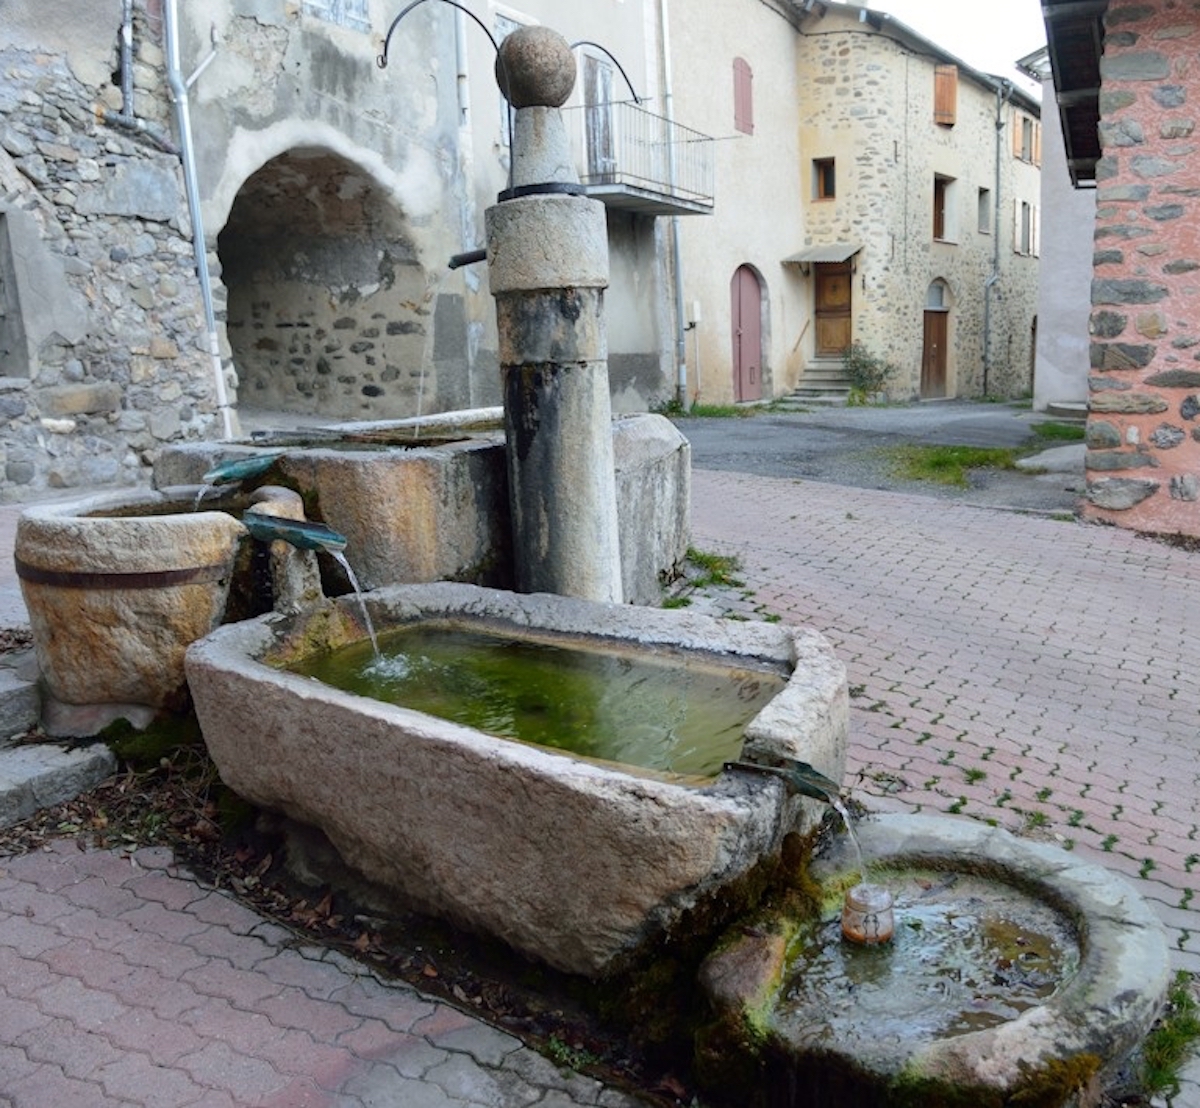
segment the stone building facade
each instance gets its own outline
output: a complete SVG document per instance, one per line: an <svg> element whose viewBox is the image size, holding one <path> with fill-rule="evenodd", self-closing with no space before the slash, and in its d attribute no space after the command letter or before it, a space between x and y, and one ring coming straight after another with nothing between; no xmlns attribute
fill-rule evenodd
<svg viewBox="0 0 1200 1108"><path fill-rule="evenodd" d="M605 293L613 411L642 411L680 395L711 401L767 399L789 393L819 358L819 270L796 255L851 242L852 335L903 367L897 395L918 395L929 316L947 320L945 394L979 393L1014 394L1027 379L1036 248L1014 257L1007 203L1037 177L1033 160L1002 159L997 235L976 224L977 191L996 151L975 133L994 135L998 85L959 66L957 115L952 127L930 122L933 70L950 59L905 27L856 5L795 0L745 0L737 4L737 34L713 34L731 22L727 3L709 0L685 13L665 0L479 1L477 20L448 4L426 3L410 11L387 44L389 66L376 64L397 5L381 0L215 0L207 5L154 0L5 0L0 22L0 500L23 500L56 490L144 482L154 453L170 441L235 435L243 418L376 419L494 404L500 399L494 309L484 266L448 264L483 243L483 214L507 185L507 122L495 81L493 42L522 23L547 23L573 43L581 74L567 112L589 191L606 202L611 278ZM837 158L838 196L813 198L815 163ZM1036 120L1015 96L1003 103L1005 129ZM947 212L940 236L931 231L936 195ZM180 66L167 48L167 24L176 29ZM648 159L632 179L622 158ZM987 248L1004 238L994 273Z"/></svg>
<svg viewBox="0 0 1200 1108"><path fill-rule="evenodd" d="M491 41L522 22L548 22L571 40L600 41L621 59L641 92L657 78L657 57L643 4L606 0L572 6L529 0L518 7L486 5L481 30L448 4L424 4L406 17L389 43L387 69L376 64L388 25L402 6L376 0L227 0L178 4L179 72L173 73L166 41L167 0L10 0L0 13L0 500L22 500L59 490L141 482L156 450L175 439L229 437L244 416L280 412L281 418L378 419L498 403L499 388L494 311L483 265L450 270L450 259L483 243L483 213L507 184L508 146ZM671 394L663 253L656 216L615 209L609 215L611 266L609 361L616 411L643 410ZM172 84L186 82L190 125L184 136L172 99ZM197 236L212 288L207 303L197 269ZM184 171L195 166L195 222Z"/></svg>
<svg viewBox="0 0 1200 1108"><path fill-rule="evenodd" d="M144 131L99 122L100 115L122 113L117 43L122 20L119 0L78 5L16 1L0 11L0 427L0 501L12 501L48 491L136 482L145 471L146 458L161 444L180 437L211 434L218 423L210 363L197 341L204 325L178 159L165 126L168 102L157 93L162 56L158 46L144 40L132 63L132 93Z"/></svg>
<svg viewBox="0 0 1200 1108"><path fill-rule="evenodd" d="M1012 398L1028 392L1032 384L1040 228L1040 111L1037 102L1011 83L973 70L899 22L852 4L830 4L823 18L806 20L798 43L799 94L806 242L814 324L802 341L810 360L837 356L833 348L847 336L898 367L889 391L899 398L990 395ZM849 311L843 328L831 317L832 341L822 322L825 271L837 267L831 315Z"/></svg>
<svg viewBox="0 0 1200 1108"><path fill-rule="evenodd" d="M1167 0L1146 0L1137 4L1110 3L1105 17L1099 126L1102 155L1096 168L1097 202L1093 264L1086 515L1145 532L1200 536L1200 159L1195 133L1200 87L1193 60L1200 49L1200 8Z"/></svg>

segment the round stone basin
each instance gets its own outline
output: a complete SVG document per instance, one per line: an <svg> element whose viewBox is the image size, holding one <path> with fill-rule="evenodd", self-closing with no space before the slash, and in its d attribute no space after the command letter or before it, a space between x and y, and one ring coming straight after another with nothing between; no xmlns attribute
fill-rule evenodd
<svg viewBox="0 0 1200 1108"><path fill-rule="evenodd" d="M974 821L939 816L873 816L858 828L870 878L894 894L895 935L890 943L856 948L840 935L841 893L859 878L845 835L810 868L826 896L815 918L757 920L710 956L701 975L705 990L726 1026L745 1027L765 1078L757 1104L886 1106L969 1102L983 1108L1010 1104L1065 1105L1093 1078L1120 1063L1147 1032L1161 1008L1169 972L1165 939L1156 916L1124 880L1057 847L1027 841Z"/></svg>
<svg viewBox="0 0 1200 1108"><path fill-rule="evenodd" d="M178 708L186 701L183 664L186 647L221 623L244 527L226 512L194 511L194 505L163 493L126 492L27 508L19 519L15 544L16 566L29 615L38 663L49 693L63 703L75 705L114 703Z"/></svg>

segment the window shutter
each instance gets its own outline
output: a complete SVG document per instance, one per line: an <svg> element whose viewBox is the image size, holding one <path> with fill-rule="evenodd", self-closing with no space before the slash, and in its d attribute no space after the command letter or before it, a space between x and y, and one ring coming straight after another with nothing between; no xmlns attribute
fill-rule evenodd
<svg viewBox="0 0 1200 1108"><path fill-rule="evenodd" d="M1033 126L1033 165L1040 167L1042 160L1042 130L1040 122L1035 122Z"/></svg>
<svg viewBox="0 0 1200 1108"><path fill-rule="evenodd" d="M1022 208L1020 199L1014 198L1013 205L1013 249L1014 253L1021 253L1022 241Z"/></svg>
<svg viewBox="0 0 1200 1108"><path fill-rule="evenodd" d="M936 65L934 73L934 119L937 124L951 126L956 123L956 110L958 71L955 65Z"/></svg>
<svg viewBox="0 0 1200 1108"><path fill-rule="evenodd" d="M753 114L753 98L752 91L753 73L748 63L742 57L734 58L734 89L735 129L743 133L754 134Z"/></svg>
<svg viewBox="0 0 1200 1108"><path fill-rule="evenodd" d="M1040 209L1036 206L1032 206L1030 215L1031 223L1031 254L1035 257L1040 257Z"/></svg>
<svg viewBox="0 0 1200 1108"><path fill-rule="evenodd" d="M1023 126L1022 117L1018 112L1014 111L1011 118L1012 136L1013 141L1012 146L1014 158L1020 159L1022 155L1023 133Z"/></svg>

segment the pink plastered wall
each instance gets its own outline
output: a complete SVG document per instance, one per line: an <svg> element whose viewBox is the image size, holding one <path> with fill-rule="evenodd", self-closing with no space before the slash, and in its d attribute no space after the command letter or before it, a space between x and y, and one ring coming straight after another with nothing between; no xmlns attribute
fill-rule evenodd
<svg viewBox="0 0 1200 1108"><path fill-rule="evenodd" d="M1135 5L1112 2L1107 13L1100 110L1103 157L1098 168L1091 329L1090 408L1088 430L1086 516L1136 530L1167 534L1200 535L1200 134L1200 4L1175 0L1145 0Z"/></svg>

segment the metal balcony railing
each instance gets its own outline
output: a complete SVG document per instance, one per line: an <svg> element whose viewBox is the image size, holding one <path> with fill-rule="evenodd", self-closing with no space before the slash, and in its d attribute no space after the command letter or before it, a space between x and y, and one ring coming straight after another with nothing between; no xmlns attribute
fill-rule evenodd
<svg viewBox="0 0 1200 1108"><path fill-rule="evenodd" d="M613 207L656 214L704 213L711 211L714 203L714 174L713 139L626 101L568 108L564 113L581 182L588 188L589 194Z"/></svg>

